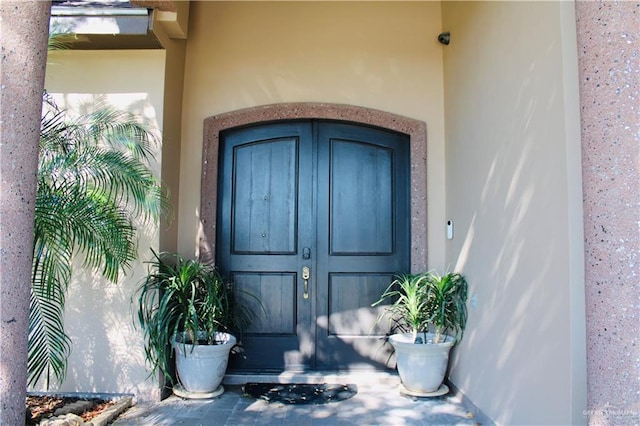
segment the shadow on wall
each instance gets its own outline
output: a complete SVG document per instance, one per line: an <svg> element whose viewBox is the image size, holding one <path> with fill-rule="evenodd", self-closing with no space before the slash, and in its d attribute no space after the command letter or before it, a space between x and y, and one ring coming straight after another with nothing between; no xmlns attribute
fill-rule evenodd
<svg viewBox="0 0 640 426"><path fill-rule="evenodd" d="M145 363L142 334L135 326L134 307L130 302L138 281L144 272L143 264L133 269L127 277L116 284L110 283L97 274L82 269L76 265L73 282L69 289L65 317L65 327L73 343L66 380L60 390L69 391L124 393L134 393L141 399L154 398L154 393L158 391L156 382L148 378L148 371Z"/></svg>
<svg viewBox="0 0 640 426"><path fill-rule="evenodd" d="M447 165L450 170L465 171L456 175L448 174L449 209L457 213L457 261L455 268L466 275L470 284L469 322L464 339L457 349L452 371L452 380L485 414L502 424L530 422L540 424L566 423L571 419L571 316L570 295L567 181L567 151L561 81L558 76L559 40L539 40L531 54L537 56L515 55L507 61L503 55L510 49L476 48L473 53L449 57L451 100L447 113L456 115L460 124L450 128ZM457 33L455 43L473 45L470 33ZM474 73L466 73L460 64L478 59ZM509 43L516 47L527 46L516 35ZM489 46L496 35L485 34L485 41ZM502 63L497 72L494 63Z"/></svg>
<svg viewBox="0 0 640 426"><path fill-rule="evenodd" d="M73 392L124 393L134 393L141 399L158 399L158 383L150 378L145 361L142 331L136 329L135 308L131 301L139 281L148 271L143 262L151 257L150 247L158 247L158 227L152 223L146 224L139 220L133 220L138 232L139 260L133 262L124 275L121 271L119 283L112 283L101 276L99 272L83 268L81 255L77 255L74 261L72 279L67 292L65 315L65 329L72 341L66 380L59 387L58 391ZM123 94L99 95L75 94L56 94L55 98L61 108L67 108L70 114L85 114L96 109L98 105L113 105L143 118L151 128L157 128L151 108L145 94ZM151 168L159 175L159 154ZM153 149L155 153L160 153L161 146L159 142ZM153 131L158 137L160 132Z"/></svg>

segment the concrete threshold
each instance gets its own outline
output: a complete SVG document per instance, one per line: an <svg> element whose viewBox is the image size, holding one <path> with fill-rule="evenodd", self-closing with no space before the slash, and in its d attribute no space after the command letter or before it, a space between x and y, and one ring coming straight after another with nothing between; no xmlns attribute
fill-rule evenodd
<svg viewBox="0 0 640 426"><path fill-rule="evenodd" d="M400 379L396 372L376 371L358 371L354 372L330 371L320 371L292 372L287 371L278 373L227 373L223 380L223 384L232 385L242 385L246 383L276 383L319 384L344 384L396 386L400 384Z"/></svg>

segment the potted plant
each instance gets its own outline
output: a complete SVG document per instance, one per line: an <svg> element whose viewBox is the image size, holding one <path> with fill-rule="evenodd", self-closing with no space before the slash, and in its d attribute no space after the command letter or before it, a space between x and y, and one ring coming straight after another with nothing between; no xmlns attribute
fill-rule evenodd
<svg viewBox="0 0 640 426"><path fill-rule="evenodd" d="M185 259L178 254L153 252L155 258L149 262L149 273L142 281L138 289L137 312L138 321L145 334L145 355L152 368L152 374L159 369L171 382L174 392L180 396L192 398L206 398L220 395L224 390L221 385L226 368L230 351L236 343L236 338L230 332L238 329L246 315L244 309L236 305L232 286L219 272L215 266L203 263L197 260ZM178 384L170 373L172 365L172 351L175 351L175 362Z"/></svg>
<svg viewBox="0 0 640 426"><path fill-rule="evenodd" d="M397 367L404 393L419 396L433 396L448 393L448 388L443 383L447 368L449 352L452 346L462 338L467 320L467 309L466 305L468 288L466 279L460 273L448 273L442 276L432 272L415 274L405 274L397 276L374 306L391 301L386 310L395 325L394 329L401 332L388 337L395 351Z"/></svg>

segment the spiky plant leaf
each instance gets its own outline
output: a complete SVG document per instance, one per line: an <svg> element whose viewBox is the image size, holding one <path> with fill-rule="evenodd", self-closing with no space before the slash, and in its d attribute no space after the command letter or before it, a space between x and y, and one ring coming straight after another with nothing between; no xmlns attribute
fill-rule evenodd
<svg viewBox="0 0 640 426"><path fill-rule="evenodd" d="M145 336L145 354L151 366L151 375L159 369L171 380L171 376L169 372L171 352L169 342L177 332L186 332L189 337L188 343L198 344L200 339L204 339L204 344L215 344L216 332L238 329L246 318L242 318L242 311L235 308L235 299L232 287L214 266L190 259L186 259L175 253L154 253L154 259L149 262L149 273L141 282L137 293L137 318Z"/></svg>
<svg viewBox="0 0 640 426"><path fill-rule="evenodd" d="M388 301L393 302L385 309L391 314L390 320L394 322L395 328L401 331L411 331L414 340L424 324L425 318L425 311L426 301L423 296L423 284L427 277L422 274L402 274L397 276L383 293L380 299L372 306L376 306Z"/></svg>
<svg viewBox="0 0 640 426"><path fill-rule="evenodd" d="M428 306L426 319L426 323L431 324L435 327L435 335L434 342L439 343L442 339L444 334L448 332L452 332L456 341L462 339L467 320L467 283L465 277L458 273L448 273L441 276L433 272L428 275L427 283L425 290L425 296Z"/></svg>
<svg viewBox="0 0 640 426"><path fill-rule="evenodd" d="M448 273L442 276L432 271L423 273L398 275L381 296L372 306L380 305L387 302L386 311L391 314L389 319L394 323L394 328L401 332L411 331L414 342L419 332L435 331L434 343L440 343L447 332L452 332L456 341L462 339L467 320L467 282L463 275L456 273Z"/></svg>
<svg viewBox="0 0 640 426"><path fill-rule="evenodd" d="M152 132L142 124L131 114L106 107L72 119L45 94L41 124L40 153L35 212L34 255L30 312L28 369L30 385L35 384L44 378L47 388L52 379L59 382L64 379L71 343L64 331L63 315L66 291L70 281L72 258L77 252L83 257L83 266L97 270L105 277L114 282L137 256L137 241L134 220L155 221L167 207L166 198L162 195L160 184L151 171L152 148L157 141Z"/></svg>

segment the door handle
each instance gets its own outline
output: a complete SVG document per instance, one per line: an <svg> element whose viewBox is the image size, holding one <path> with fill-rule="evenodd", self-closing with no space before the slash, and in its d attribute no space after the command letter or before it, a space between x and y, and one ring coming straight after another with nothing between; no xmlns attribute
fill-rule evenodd
<svg viewBox="0 0 640 426"><path fill-rule="evenodd" d="M305 265L302 269L302 277L304 281L304 289L303 298L308 300L309 296L308 286L310 275L310 268L306 266Z"/></svg>

